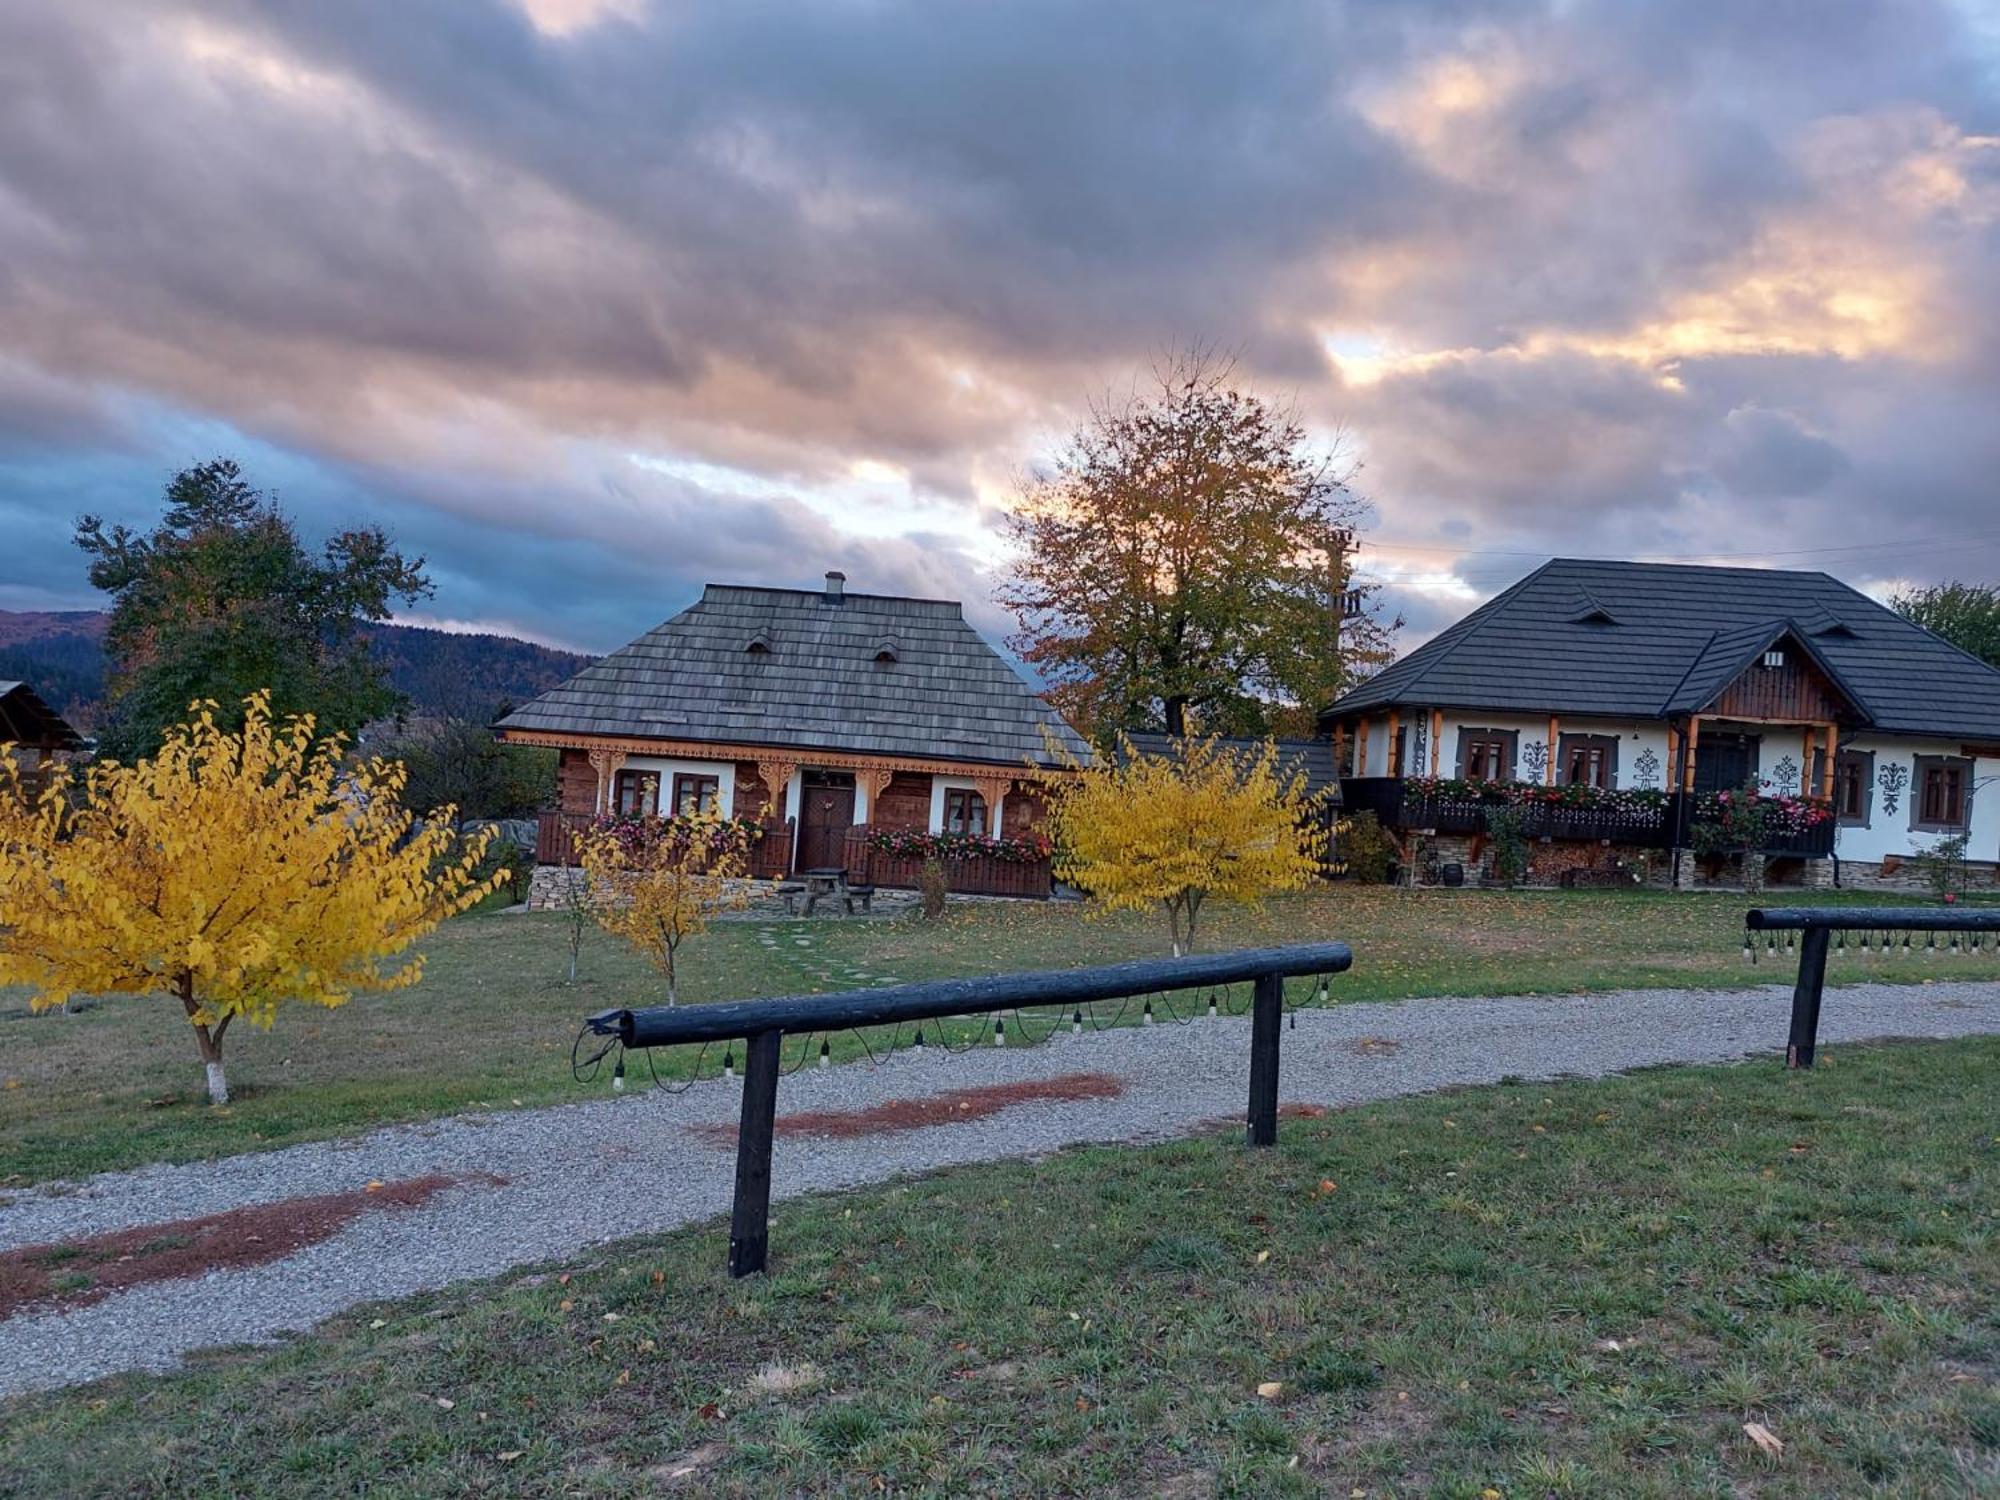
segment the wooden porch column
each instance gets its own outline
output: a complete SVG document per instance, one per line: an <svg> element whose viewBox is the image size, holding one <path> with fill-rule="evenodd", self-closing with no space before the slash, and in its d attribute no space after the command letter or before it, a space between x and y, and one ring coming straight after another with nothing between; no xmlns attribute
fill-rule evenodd
<svg viewBox="0 0 2000 1500"><path fill-rule="evenodd" d="M1435 777L1440 771L1443 710L1434 708L1431 715L1430 739L1429 774Z"/></svg>
<svg viewBox="0 0 2000 1500"><path fill-rule="evenodd" d="M878 824L877 810L880 797L895 775L894 768L869 765L857 767L854 773L858 787L865 791L867 803L866 823L871 826ZM998 806L997 800L988 797L989 826L997 826Z"/></svg>
<svg viewBox="0 0 2000 1500"><path fill-rule="evenodd" d="M980 776L974 778L975 787L986 804L988 816L988 836L995 837L1001 836L1001 805L1013 785L1013 777L1004 776Z"/></svg>
<svg viewBox="0 0 2000 1500"><path fill-rule="evenodd" d="M1830 801L1833 797L1835 776L1835 764L1838 742L1838 726L1832 722L1825 726L1825 748L1819 796Z"/></svg>
<svg viewBox="0 0 2000 1500"><path fill-rule="evenodd" d="M1813 757L1819 731L1811 725L1803 730L1803 742L1802 761L1800 773L1800 796L1811 797L1813 790Z"/></svg>
<svg viewBox="0 0 2000 1500"><path fill-rule="evenodd" d="M1548 726L1547 756L1545 770L1545 784L1551 786L1556 785L1560 726L1560 719L1556 716L1551 714Z"/></svg>
<svg viewBox="0 0 2000 1500"><path fill-rule="evenodd" d="M1402 757L1399 753L1397 738L1401 728L1400 710L1392 709L1389 715L1387 727L1387 741L1385 757L1388 763L1387 773L1391 776L1401 776L1403 772Z"/></svg>
<svg viewBox="0 0 2000 1500"><path fill-rule="evenodd" d="M794 761L773 759L756 761L759 779L765 788L765 816L774 819L782 819L790 781L799 767Z"/></svg>
<svg viewBox="0 0 2000 1500"><path fill-rule="evenodd" d="M1356 731L1357 737L1357 758L1356 777L1366 777L1368 769L1369 718L1363 715L1358 722Z"/></svg>
<svg viewBox="0 0 2000 1500"><path fill-rule="evenodd" d="M1681 759L1683 752L1680 730L1670 723L1667 730L1668 754L1666 764L1665 785L1670 791L1679 788L1681 773Z"/></svg>
<svg viewBox="0 0 2000 1500"><path fill-rule="evenodd" d="M599 748L588 751L588 760L597 774L596 812L601 814L614 810L614 779L625 762L626 754L622 749Z"/></svg>
<svg viewBox="0 0 2000 1500"><path fill-rule="evenodd" d="M1690 716L1683 754L1681 790L1685 793L1692 793L1695 781L1700 723L1700 716Z"/></svg>

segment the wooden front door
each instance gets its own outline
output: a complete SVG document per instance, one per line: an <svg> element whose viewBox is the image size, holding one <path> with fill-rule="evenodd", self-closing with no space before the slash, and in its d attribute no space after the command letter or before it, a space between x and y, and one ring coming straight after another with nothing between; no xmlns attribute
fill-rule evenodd
<svg viewBox="0 0 2000 1500"><path fill-rule="evenodd" d="M805 771L802 781L799 846L796 864L799 869L841 866L845 861L845 835L854 823L856 789L852 773Z"/></svg>
<svg viewBox="0 0 2000 1500"><path fill-rule="evenodd" d="M1760 736L1735 733L1712 733L1704 729L1696 743L1695 792L1706 793L1740 789L1750 780L1758 765Z"/></svg>

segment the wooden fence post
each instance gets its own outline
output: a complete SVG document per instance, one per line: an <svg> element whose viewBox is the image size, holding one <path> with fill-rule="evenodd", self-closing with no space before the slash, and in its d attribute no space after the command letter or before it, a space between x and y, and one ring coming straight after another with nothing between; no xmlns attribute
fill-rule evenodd
<svg viewBox="0 0 2000 1500"><path fill-rule="evenodd" d="M744 1087L740 1119L736 1177L729 1254L729 1275L739 1278L765 1271L768 1246L768 1225L776 1096L783 1033L766 1029L747 1039Z"/></svg>
<svg viewBox="0 0 2000 1500"><path fill-rule="evenodd" d="M1793 1000L1787 1056L1787 1068L1813 1068L1830 937L1830 930L1824 926L1806 927L1800 942L1800 956Z"/></svg>
<svg viewBox="0 0 2000 1500"><path fill-rule="evenodd" d="M1253 1147L1269 1147L1276 1143L1279 1069L1284 976L1275 974L1259 976L1253 983L1251 1058L1246 1142Z"/></svg>

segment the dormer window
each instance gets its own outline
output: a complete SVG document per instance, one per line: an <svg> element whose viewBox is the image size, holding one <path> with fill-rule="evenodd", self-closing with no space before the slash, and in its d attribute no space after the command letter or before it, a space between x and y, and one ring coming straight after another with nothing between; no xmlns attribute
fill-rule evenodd
<svg viewBox="0 0 2000 1500"><path fill-rule="evenodd" d="M765 636L760 634L753 637L747 644L745 649L748 654L760 656L768 655L771 649L770 644Z"/></svg>
<svg viewBox="0 0 2000 1500"><path fill-rule="evenodd" d="M1579 591L1577 608L1569 617L1569 623L1596 625L1615 625L1619 623L1615 615L1589 592Z"/></svg>
<svg viewBox="0 0 2000 1500"><path fill-rule="evenodd" d="M898 644L894 638L885 637L877 642L873 660L879 665L893 664L899 661L900 653Z"/></svg>

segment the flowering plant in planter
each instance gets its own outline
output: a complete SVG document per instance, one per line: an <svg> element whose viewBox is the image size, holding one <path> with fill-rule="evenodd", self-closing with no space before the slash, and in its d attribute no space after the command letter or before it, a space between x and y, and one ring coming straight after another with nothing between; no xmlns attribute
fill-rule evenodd
<svg viewBox="0 0 2000 1500"><path fill-rule="evenodd" d="M870 850L894 857L917 860L962 861L983 858L1005 863L1029 864L1049 859L1054 846L1044 834L1033 832L1019 836L995 837L966 833L884 830L875 830L867 837Z"/></svg>
<svg viewBox="0 0 2000 1500"><path fill-rule="evenodd" d="M651 817L601 813L591 821L590 837L616 846L627 859L641 860L698 850L708 856L742 853L765 836L763 826L754 819L701 816Z"/></svg>
<svg viewBox="0 0 2000 1500"><path fill-rule="evenodd" d="M1799 836L1833 819L1832 803L1820 798L1766 792L1754 784L1742 788L1705 794L1697 799L1694 816L1696 835L1705 827L1718 830L1720 838L1740 847L1752 847L1749 836L1755 833L1766 843L1776 837Z"/></svg>
<svg viewBox="0 0 2000 1500"><path fill-rule="evenodd" d="M1586 784L1549 785L1533 782L1418 776L1404 779L1408 793L1447 802L1470 802L1490 805L1557 808L1634 814L1656 812L1667 806L1668 792L1655 788L1600 788Z"/></svg>

